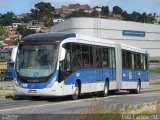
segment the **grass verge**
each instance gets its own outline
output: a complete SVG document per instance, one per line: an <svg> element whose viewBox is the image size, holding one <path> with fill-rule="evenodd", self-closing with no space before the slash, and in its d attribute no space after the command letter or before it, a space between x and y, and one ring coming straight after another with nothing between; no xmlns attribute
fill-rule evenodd
<svg viewBox="0 0 160 120"><path fill-rule="evenodd" d="M0 87L0 97L5 96L6 97L13 96L13 91L11 87L6 87L4 88Z"/></svg>
<svg viewBox="0 0 160 120"><path fill-rule="evenodd" d="M158 68L154 70L150 70L150 74L160 74L160 68Z"/></svg>
<svg viewBox="0 0 160 120"><path fill-rule="evenodd" d="M151 85L155 85L160 84L160 79L156 79L158 80L151 80L149 84Z"/></svg>
<svg viewBox="0 0 160 120"><path fill-rule="evenodd" d="M131 120L135 118L135 117L138 118L143 117L150 118L157 117L154 115L160 114L160 101L155 101L157 102L141 104L132 106L128 105L122 106L124 105L119 105L107 107L103 105L99 104L95 104L94 107L90 108L87 114L84 115L79 117L79 120L126 120L130 119Z"/></svg>

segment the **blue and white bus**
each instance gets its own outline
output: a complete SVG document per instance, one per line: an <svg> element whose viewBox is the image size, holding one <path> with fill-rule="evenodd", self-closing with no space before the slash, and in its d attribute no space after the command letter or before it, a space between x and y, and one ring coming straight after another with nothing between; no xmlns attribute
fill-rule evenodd
<svg viewBox="0 0 160 120"><path fill-rule="evenodd" d="M40 33L36 34L30 35L20 41L16 55L15 66L14 89L14 93L16 97L24 96L64 96L71 95L73 99L77 99L81 94L98 92L102 96L107 96L110 91L122 90L126 90L132 93L139 93L141 89L149 85L148 55L146 51L139 48L122 44L118 44L112 41L92 37L73 33Z"/></svg>

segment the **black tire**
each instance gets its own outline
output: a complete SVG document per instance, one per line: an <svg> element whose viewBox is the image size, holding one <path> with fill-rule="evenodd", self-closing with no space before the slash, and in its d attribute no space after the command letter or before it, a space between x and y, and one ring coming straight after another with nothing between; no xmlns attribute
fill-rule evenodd
<svg viewBox="0 0 160 120"><path fill-rule="evenodd" d="M141 91L141 82L139 81L137 85L137 89L135 90L135 94L139 94Z"/></svg>
<svg viewBox="0 0 160 120"><path fill-rule="evenodd" d="M13 98L15 100L22 100L26 97L18 95L14 95Z"/></svg>
<svg viewBox="0 0 160 120"><path fill-rule="evenodd" d="M105 97L108 96L109 92L109 86L108 82L105 82L104 87L104 89L100 94L101 97Z"/></svg>
<svg viewBox="0 0 160 120"><path fill-rule="evenodd" d="M115 94L117 90L110 90L109 93L111 95Z"/></svg>
<svg viewBox="0 0 160 120"><path fill-rule="evenodd" d="M134 94L139 94L141 91L141 82L139 81L138 80L137 87L135 90L129 90L129 93Z"/></svg>
<svg viewBox="0 0 160 120"><path fill-rule="evenodd" d="M80 92L80 91L79 87L80 89L78 82L76 82L75 85L75 91L73 95L71 96L72 98L72 100L77 100L79 96Z"/></svg>
<svg viewBox="0 0 160 120"><path fill-rule="evenodd" d="M40 96L33 96L32 95L31 100L40 101L42 100L42 97Z"/></svg>

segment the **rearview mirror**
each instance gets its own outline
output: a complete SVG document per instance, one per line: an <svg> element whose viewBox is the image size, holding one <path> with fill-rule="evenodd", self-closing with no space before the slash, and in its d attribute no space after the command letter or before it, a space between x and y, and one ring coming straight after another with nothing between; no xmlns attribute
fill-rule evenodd
<svg viewBox="0 0 160 120"><path fill-rule="evenodd" d="M61 50L60 59L60 61L64 60L65 58L66 51L63 47Z"/></svg>

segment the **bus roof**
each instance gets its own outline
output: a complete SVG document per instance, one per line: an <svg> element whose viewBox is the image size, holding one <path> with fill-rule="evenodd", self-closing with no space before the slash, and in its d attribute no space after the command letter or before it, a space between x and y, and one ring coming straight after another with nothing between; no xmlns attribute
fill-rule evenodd
<svg viewBox="0 0 160 120"><path fill-rule="evenodd" d="M32 43L39 42L60 42L68 38L74 38L79 39L86 40L90 43L91 42L93 43L91 44L96 43L97 46L98 44L104 46L106 45L111 46L116 46L114 45L118 43L113 42L115 41L109 40L98 38L93 37L85 35L78 34L74 33L58 32L50 32L48 33L39 33L30 35L22 39L22 42L34 42ZM137 52L146 53L146 51L137 47L124 44L120 44L122 49L127 49L125 50L133 51Z"/></svg>
<svg viewBox="0 0 160 120"><path fill-rule="evenodd" d="M124 44L119 44L121 45L121 49L132 51L137 52L143 53L147 53L147 51L143 49L137 47Z"/></svg>
<svg viewBox="0 0 160 120"><path fill-rule="evenodd" d="M59 42L65 39L73 37L76 37L76 34L72 33L64 33L58 32L60 33L56 32L57 33L52 32L50 33L39 33L30 35L22 39L22 42L57 42L58 41Z"/></svg>

